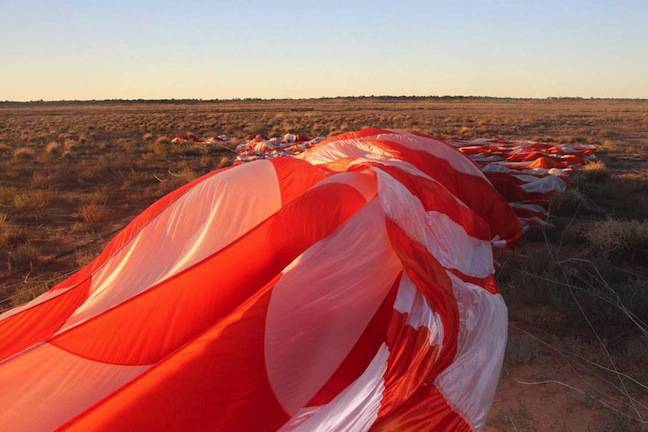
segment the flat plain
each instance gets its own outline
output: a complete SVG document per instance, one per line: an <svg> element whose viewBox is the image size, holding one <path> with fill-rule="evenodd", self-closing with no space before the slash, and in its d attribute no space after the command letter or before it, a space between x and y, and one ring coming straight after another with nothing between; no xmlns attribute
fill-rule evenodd
<svg viewBox="0 0 648 432"><path fill-rule="evenodd" d="M598 160L574 178L572 188L553 199L549 226L531 230L518 248L498 254L498 282L509 309L509 343L502 377L487 429L493 431L642 431L648 416L648 101L559 99L529 100L474 98L414 98L370 97L305 100L176 101L152 102L0 103L0 311L27 302L92 259L120 228L159 197L202 174L233 162L233 151L216 144L171 144L173 136L189 133L205 136L300 133L313 137L360 129L366 126L417 130L437 136L468 138L508 138L554 142L596 144Z"/></svg>

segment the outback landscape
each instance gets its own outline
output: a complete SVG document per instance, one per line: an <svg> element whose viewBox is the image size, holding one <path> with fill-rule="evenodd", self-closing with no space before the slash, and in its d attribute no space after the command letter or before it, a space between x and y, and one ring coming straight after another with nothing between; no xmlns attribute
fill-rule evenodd
<svg viewBox="0 0 648 432"><path fill-rule="evenodd" d="M156 199L204 173L231 164L236 156L232 149L218 143L171 143L175 136L191 133L201 136L275 136L292 133L313 137L360 129L367 126L413 130L439 136L463 138L500 138L598 145L597 158L574 177L572 187L552 200L549 226L531 229L517 249L498 254L498 282L509 309L509 341L503 372L488 424L489 431L619 431L648 430L648 100L533 99L364 97L303 100L141 101L0 103L0 311L25 303L71 274L95 257L110 238Z"/></svg>

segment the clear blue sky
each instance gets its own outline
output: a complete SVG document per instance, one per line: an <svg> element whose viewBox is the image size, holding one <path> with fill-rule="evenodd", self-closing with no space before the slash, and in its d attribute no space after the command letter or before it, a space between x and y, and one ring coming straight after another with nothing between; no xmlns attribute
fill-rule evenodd
<svg viewBox="0 0 648 432"><path fill-rule="evenodd" d="M173 98L294 97L383 94L402 95L477 95L530 97L562 96L605 97L648 97L648 1L552 1L351 1L324 0L320 1L70 1L0 0L0 100L119 98Z"/></svg>

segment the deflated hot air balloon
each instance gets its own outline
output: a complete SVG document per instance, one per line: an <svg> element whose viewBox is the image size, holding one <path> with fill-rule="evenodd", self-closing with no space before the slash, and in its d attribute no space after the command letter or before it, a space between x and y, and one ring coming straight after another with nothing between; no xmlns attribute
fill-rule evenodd
<svg viewBox="0 0 648 432"><path fill-rule="evenodd" d="M513 147L498 142L453 142L399 131L368 129L329 138L294 157L262 158L210 173L161 198L124 228L92 263L31 302L0 315L0 429L14 431L53 430L367 431L482 430L500 374L507 333L507 310L494 280L493 247L511 246L521 237L523 224L542 219L546 194L561 188L563 172L553 174L527 160L509 160ZM522 171L539 167L547 172ZM542 154L555 164L560 159Z"/></svg>

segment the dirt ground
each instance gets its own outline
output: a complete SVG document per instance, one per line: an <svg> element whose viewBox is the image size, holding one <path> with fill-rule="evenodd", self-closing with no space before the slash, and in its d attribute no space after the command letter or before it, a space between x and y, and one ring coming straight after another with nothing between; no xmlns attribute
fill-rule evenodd
<svg viewBox="0 0 648 432"><path fill-rule="evenodd" d="M159 197L203 173L231 163L233 153L216 145L172 145L169 138L189 132L201 135L231 135L301 133L315 137L369 126L406 129L454 137L496 137L597 144L599 161L574 179L573 187L553 200L551 226L529 232L521 247L498 255L498 281L509 308L509 343L502 377L488 423L487 431L623 431L648 430L641 420L648 420L648 150L648 101L616 100L521 100L458 98L341 98L305 100L143 103L0 103L0 311L29 300L93 258L117 230Z"/></svg>

